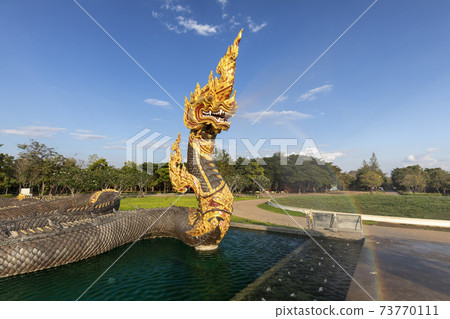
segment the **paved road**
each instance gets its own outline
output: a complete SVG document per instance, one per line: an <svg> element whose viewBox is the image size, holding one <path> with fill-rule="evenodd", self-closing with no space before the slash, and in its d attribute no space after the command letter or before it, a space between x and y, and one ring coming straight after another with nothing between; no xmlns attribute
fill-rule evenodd
<svg viewBox="0 0 450 319"><path fill-rule="evenodd" d="M424 230L390 227L364 225L363 228L366 239L354 274L354 278L347 295L347 300L408 300L450 300L450 232ZM264 203L267 199L235 202L234 215L245 218L295 227L299 227L289 216L266 211L258 208L257 204ZM306 227L306 219L301 217L293 217L302 227ZM356 282L362 286L364 291Z"/></svg>
<svg viewBox="0 0 450 319"><path fill-rule="evenodd" d="M258 208L257 205L267 202L269 199L264 197L263 199L239 201L234 203L233 215L244 218L277 224L286 226L295 227L299 227L298 224L305 228L307 224L305 218L301 217L294 217L292 218L286 215L271 212Z"/></svg>
<svg viewBox="0 0 450 319"><path fill-rule="evenodd" d="M369 226L364 224L364 231L366 238L354 276L355 280L376 300L450 300L450 232L435 231L390 227ZM368 300L372 299L353 281L347 295L347 300Z"/></svg>

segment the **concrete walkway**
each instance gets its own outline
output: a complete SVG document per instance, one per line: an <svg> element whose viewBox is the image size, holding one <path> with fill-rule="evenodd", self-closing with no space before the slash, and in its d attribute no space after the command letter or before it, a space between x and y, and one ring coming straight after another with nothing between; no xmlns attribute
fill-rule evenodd
<svg viewBox="0 0 450 319"><path fill-rule="evenodd" d="M347 300L437 300L450 300L450 232L363 225L363 230L366 238L354 276L354 280L350 286L347 296ZM235 202L234 215L245 218L294 227L299 227L289 216L270 212L258 208L257 205L266 202L266 199ZM301 217L293 217L301 226L306 228L306 219Z"/></svg>
<svg viewBox="0 0 450 319"><path fill-rule="evenodd" d="M257 205L267 202L268 201L267 197L262 199L238 201L234 203L233 215L249 219L256 220L264 222L268 222L281 225L293 227L299 227L298 224L305 228L307 227L306 219L302 217L297 217L293 216L294 220L290 217L286 215L271 212L258 208Z"/></svg>
<svg viewBox="0 0 450 319"><path fill-rule="evenodd" d="M360 214L362 221L373 221L385 223L412 225L424 226L433 227L450 228L450 220L425 219L419 218L414 218L394 217L388 216L376 215ZM271 206L287 210L295 211L305 213L311 211L311 209L289 206L285 205L281 205L273 201L269 201L268 204ZM332 211L319 210L315 209L312 211L320 213L351 214L353 213L334 212Z"/></svg>

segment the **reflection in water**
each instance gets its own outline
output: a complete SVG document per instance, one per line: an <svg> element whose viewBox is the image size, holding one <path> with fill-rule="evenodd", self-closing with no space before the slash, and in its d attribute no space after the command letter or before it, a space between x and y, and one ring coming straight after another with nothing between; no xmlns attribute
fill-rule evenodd
<svg viewBox="0 0 450 319"><path fill-rule="evenodd" d="M228 300L306 240L288 235L230 229L216 252L199 252L175 239L152 239L139 241L83 296L82 300ZM0 300L76 300L91 283L119 257L129 245L125 245L101 255L72 264L56 268L13 277L0 279Z"/></svg>
<svg viewBox="0 0 450 319"><path fill-rule="evenodd" d="M314 300L344 300L351 282L351 277L356 267L361 249L363 244L363 240L355 241L349 241L341 239L318 239L316 243L312 241L307 242L290 254L269 271L270 275L261 277L258 281L234 297L235 300L277 300L292 301L297 300L301 301ZM332 260L317 244L318 242L333 258ZM344 272L340 267L346 270Z"/></svg>

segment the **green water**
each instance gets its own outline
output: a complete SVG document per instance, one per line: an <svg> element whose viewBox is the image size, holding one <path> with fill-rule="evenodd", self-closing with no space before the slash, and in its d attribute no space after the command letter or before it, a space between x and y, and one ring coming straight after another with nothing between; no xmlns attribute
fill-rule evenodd
<svg viewBox="0 0 450 319"><path fill-rule="evenodd" d="M230 229L216 252L198 252L175 239L154 239L138 241L80 300L228 300L305 241L301 238L278 234ZM7 278L0 279L0 300L75 300L126 250L128 244L106 253L80 262L43 271Z"/></svg>

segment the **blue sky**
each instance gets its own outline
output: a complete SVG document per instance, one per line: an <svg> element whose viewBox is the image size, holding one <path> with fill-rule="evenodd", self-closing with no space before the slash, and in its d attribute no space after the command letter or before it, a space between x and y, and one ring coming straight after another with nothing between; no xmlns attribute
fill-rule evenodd
<svg viewBox="0 0 450 319"><path fill-rule="evenodd" d="M374 1L319 0L303 1L165 1L81 0L77 1L174 99L170 97L141 69L120 48L73 0L38 1L5 0L0 3L0 120L0 151L15 155L19 144L33 138L65 155L85 160L94 152L118 167L126 160L125 141L146 128L170 137L169 146L181 130L184 148L189 134L182 122L184 97L193 91L198 81L202 87L240 29L244 28L237 65L235 86L239 108L229 131L221 134L226 148L232 139L237 139L237 155L250 155L240 138L246 138L253 146L261 139L266 139L258 150L261 155L271 154L280 148L269 143L271 138L297 139L297 144L288 148L288 153L299 153L305 139L312 138L325 159L332 161L346 171L357 168L375 152L384 171L413 164L450 169L450 61L450 1L379 0L340 39L339 37ZM253 125L254 121L307 69L305 74ZM338 38L337 42L311 67L312 63Z"/></svg>

